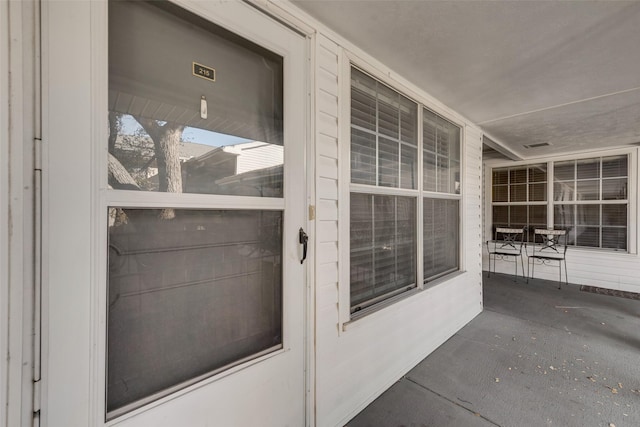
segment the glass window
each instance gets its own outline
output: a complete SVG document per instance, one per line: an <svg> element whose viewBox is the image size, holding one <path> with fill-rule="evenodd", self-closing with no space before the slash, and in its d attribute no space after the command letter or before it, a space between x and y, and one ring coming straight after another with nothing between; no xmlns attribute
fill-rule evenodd
<svg viewBox="0 0 640 427"><path fill-rule="evenodd" d="M627 250L627 183L628 155L590 158L573 161L557 162L554 166L554 226L568 229L568 240L571 245L587 247Z"/></svg>
<svg viewBox="0 0 640 427"><path fill-rule="evenodd" d="M528 242L533 240L533 229L553 224L555 228L567 229L569 245L622 250L627 250L628 204L628 155L618 155L513 167L492 169L493 225L515 227L528 226ZM548 222L546 197L547 189L547 165L553 168L553 217Z"/></svg>
<svg viewBox="0 0 640 427"><path fill-rule="evenodd" d="M424 234L423 245L424 279L425 283L435 279L450 272L458 270L459 264L459 200L426 198L423 201L423 229Z"/></svg>
<svg viewBox="0 0 640 427"><path fill-rule="evenodd" d="M109 163L109 185L114 189L184 193L193 193L272 197L283 197L283 62L282 58L201 18L162 2L110 1L109 6Z"/></svg>
<svg viewBox="0 0 640 427"><path fill-rule="evenodd" d="M351 297L351 309L354 313L378 301L416 287L416 198L405 197L351 193L350 243Z"/></svg>
<svg viewBox="0 0 640 427"><path fill-rule="evenodd" d="M355 68L351 70L351 183L394 188L417 189L417 104L392 89Z"/></svg>
<svg viewBox="0 0 640 427"><path fill-rule="evenodd" d="M351 73L351 128L350 259L350 294L352 314L448 273L459 269L459 221L461 182L461 128L422 106L423 134L418 134L418 104L393 89L352 66ZM418 244L424 248L424 278L417 278L417 264ZM422 198L424 213L422 218L418 218L418 204ZM419 220L424 228L424 236L417 236ZM418 170L418 155L423 155L423 170ZM367 191L366 186L377 189L375 193ZM430 192L428 197L420 197L423 192Z"/></svg>
<svg viewBox="0 0 640 427"><path fill-rule="evenodd" d="M492 171L492 186L494 219L493 223L494 227L522 228L527 227L528 232L524 235L528 242L535 238L534 229L547 226L547 213L546 209L547 191L547 163L536 164L505 168L499 168Z"/></svg>
<svg viewBox="0 0 640 427"><path fill-rule="evenodd" d="M460 128L427 109L423 109L423 190L429 191L456 194L460 194Z"/></svg>

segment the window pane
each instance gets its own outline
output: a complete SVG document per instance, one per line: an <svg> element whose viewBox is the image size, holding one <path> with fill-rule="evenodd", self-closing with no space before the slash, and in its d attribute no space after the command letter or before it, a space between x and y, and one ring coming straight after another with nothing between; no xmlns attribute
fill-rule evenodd
<svg viewBox="0 0 640 427"><path fill-rule="evenodd" d="M504 185L508 184L509 175L508 173L508 169L494 169L492 173L492 180L494 185Z"/></svg>
<svg viewBox="0 0 640 427"><path fill-rule="evenodd" d="M417 108L415 103L407 98L400 96L400 108L401 126L400 133L401 131L400 139L405 142L410 143L417 146Z"/></svg>
<svg viewBox="0 0 640 427"><path fill-rule="evenodd" d="M492 214L494 226L498 227L509 226L509 206L494 206L493 209L493 214Z"/></svg>
<svg viewBox="0 0 640 427"><path fill-rule="evenodd" d="M619 156L605 157L602 160L602 175L604 178L613 177L626 177L628 174L628 161L626 155Z"/></svg>
<svg viewBox="0 0 640 427"><path fill-rule="evenodd" d="M423 151L423 166L424 170L423 177L423 186L425 191L437 191L437 173L436 158L436 154L428 151Z"/></svg>
<svg viewBox="0 0 640 427"><path fill-rule="evenodd" d="M606 204L608 205L602 205L602 224L609 226L627 226L627 205L623 204L617 204L613 205Z"/></svg>
<svg viewBox="0 0 640 427"><path fill-rule="evenodd" d="M595 247L600 247L599 238L599 227L585 227L578 226L576 229L576 246Z"/></svg>
<svg viewBox="0 0 640 427"><path fill-rule="evenodd" d="M627 178L621 178L617 179L602 179L602 200L627 200Z"/></svg>
<svg viewBox="0 0 640 427"><path fill-rule="evenodd" d="M528 224L528 206L510 206L510 217L509 226L516 228L521 228Z"/></svg>
<svg viewBox="0 0 640 427"><path fill-rule="evenodd" d="M460 190L460 128L429 110L423 108L423 148L424 190L429 191L435 191L454 194L459 194ZM435 175L436 182L430 182Z"/></svg>
<svg viewBox="0 0 640 427"><path fill-rule="evenodd" d="M437 117L437 153L443 156L448 157L450 153L450 145L452 141L452 136L450 133L450 127L448 122L440 117Z"/></svg>
<svg viewBox="0 0 640 427"><path fill-rule="evenodd" d="M283 197L283 58L194 15L184 12L179 17L162 10L166 2L109 2L109 80L108 103L109 114L108 167L108 182L112 188L126 190L278 197ZM216 68L216 82L195 76L189 71L195 58L204 66ZM207 116L201 110L201 100L207 104ZM171 28L173 36L169 38L165 28Z"/></svg>
<svg viewBox="0 0 640 427"><path fill-rule="evenodd" d="M373 197L365 194L352 193L350 205L351 207L350 218L350 285L352 298L360 295L363 297L369 294L371 284L375 283L374 278L374 272L373 243L374 236L372 223L373 213Z"/></svg>
<svg viewBox="0 0 640 427"><path fill-rule="evenodd" d="M459 161L460 159L461 142L460 135L461 131L459 127L453 123L449 123L449 130L450 138L449 151L450 149L449 157L454 161Z"/></svg>
<svg viewBox="0 0 640 427"><path fill-rule="evenodd" d="M109 208L108 257L107 411L111 412L144 398L157 397L166 389L230 367L248 358L282 347L282 212L274 211L170 209L172 214L167 216L167 209L139 209Z"/></svg>
<svg viewBox="0 0 640 427"><path fill-rule="evenodd" d="M352 128L351 131L351 182L356 183L374 185L376 184L376 140L374 135Z"/></svg>
<svg viewBox="0 0 640 427"><path fill-rule="evenodd" d="M599 200L600 198L599 190L600 180L587 180L585 181L577 181L577 189L576 200Z"/></svg>
<svg viewBox="0 0 640 427"><path fill-rule="evenodd" d="M587 201L610 200L627 200L627 191L628 155L576 160L575 164L576 178L571 178L573 162L556 162L554 169L557 179L566 179L554 182L554 201L572 200L574 193L576 202ZM554 220L555 226L564 226L569 232L569 244L574 244L580 246L626 249L626 228L628 223L627 204L610 205L606 204L591 204L581 203L574 206L566 205L554 205Z"/></svg>
<svg viewBox="0 0 640 427"><path fill-rule="evenodd" d="M461 190L460 171L460 163L455 161L450 161L450 168L449 172L450 176L450 185L449 193L460 194Z"/></svg>
<svg viewBox="0 0 640 427"><path fill-rule="evenodd" d="M401 147L402 152L401 163L401 188L416 189L417 187L417 148L416 148L402 144Z"/></svg>
<svg viewBox="0 0 640 427"><path fill-rule="evenodd" d="M575 212L575 205L554 205L554 226L560 228L566 229L571 228L575 225L574 210Z"/></svg>
<svg viewBox="0 0 640 427"><path fill-rule="evenodd" d="M527 182L527 170L526 166L521 168L516 168L510 169L509 173L510 177L510 184L514 184L525 183Z"/></svg>
<svg viewBox="0 0 640 427"><path fill-rule="evenodd" d="M529 182L543 182L547 181L547 164L538 164L529 166Z"/></svg>
<svg viewBox="0 0 640 427"><path fill-rule="evenodd" d="M399 143L380 137L378 142L379 164L379 169L378 183L380 186L393 187L399 187Z"/></svg>
<svg viewBox="0 0 640 427"><path fill-rule="evenodd" d="M581 179L600 178L600 158L594 159L586 159L577 161L577 179Z"/></svg>
<svg viewBox="0 0 640 427"><path fill-rule="evenodd" d="M576 205L576 221L577 225L600 225L600 205Z"/></svg>
<svg viewBox="0 0 640 427"><path fill-rule="evenodd" d="M351 68L351 169L351 183L390 187L416 189L418 176L417 141L417 104L392 89L355 68ZM357 128L365 128L371 132L365 131ZM406 144L400 143L402 139Z"/></svg>
<svg viewBox="0 0 640 427"><path fill-rule="evenodd" d="M628 249L627 248L627 231L626 227L622 228L618 228L602 227L602 247L605 248L624 250Z"/></svg>
<svg viewBox="0 0 640 427"><path fill-rule="evenodd" d="M575 181L571 181L567 182L554 182L554 201L574 201Z"/></svg>
<svg viewBox="0 0 640 427"><path fill-rule="evenodd" d="M459 263L459 201L442 199L424 199L423 203L424 211L423 223L424 237L423 245L424 249L423 257L425 282L440 276L445 273L457 270Z"/></svg>
<svg viewBox="0 0 640 427"><path fill-rule="evenodd" d="M437 191L440 192L449 192L449 179L448 158L439 156L437 158L437 182L438 180Z"/></svg>
<svg viewBox="0 0 640 427"><path fill-rule="evenodd" d="M493 190L492 199L495 202L507 202L508 200L508 186L504 185L502 186L493 186Z"/></svg>
<svg viewBox="0 0 640 427"><path fill-rule="evenodd" d="M399 111L399 94L388 87L378 82L378 132L395 139L399 139L400 122Z"/></svg>
<svg viewBox="0 0 640 427"><path fill-rule="evenodd" d="M395 209L396 221L396 227L394 233L395 243L396 247L394 260L395 264L393 268L393 277L395 281L394 290L401 286L407 288L412 288L416 286L417 268L417 232L416 199L405 197L396 197L396 205Z"/></svg>
<svg viewBox="0 0 640 427"><path fill-rule="evenodd" d="M529 206L529 216L528 229L526 234L525 234L527 242L533 242L535 238L535 229L540 229L547 228L547 209L546 205L541 206L537 205Z"/></svg>
<svg viewBox="0 0 640 427"><path fill-rule="evenodd" d="M547 223L547 205L533 205L529 207L529 224L530 226L534 225L539 228L546 227Z"/></svg>
<svg viewBox="0 0 640 427"><path fill-rule="evenodd" d="M353 312L383 299L416 286L416 199L407 197L374 195L351 193L351 245L350 252L351 284L351 304Z"/></svg>
<svg viewBox="0 0 640 427"><path fill-rule="evenodd" d="M575 180L575 161L569 161L565 162L554 162L554 179L562 181L571 180Z"/></svg>
<svg viewBox="0 0 640 427"><path fill-rule="evenodd" d="M352 75L351 102L351 121L352 125L362 127L374 131L376 130L376 100L372 95L358 88L359 79L363 78L359 76L355 77L358 81L358 83L354 82L354 78L353 74ZM352 73L360 73L356 70L353 70Z"/></svg>
<svg viewBox="0 0 640 427"><path fill-rule="evenodd" d="M529 184L529 201L547 201L547 183L538 183L536 184Z"/></svg>
<svg viewBox="0 0 640 427"><path fill-rule="evenodd" d="M428 110L423 110L423 145L424 149L432 152L436 152L436 146L437 124L437 116L432 112Z"/></svg>
<svg viewBox="0 0 640 427"><path fill-rule="evenodd" d="M520 184L518 185L510 185L510 202L527 202L527 184Z"/></svg>

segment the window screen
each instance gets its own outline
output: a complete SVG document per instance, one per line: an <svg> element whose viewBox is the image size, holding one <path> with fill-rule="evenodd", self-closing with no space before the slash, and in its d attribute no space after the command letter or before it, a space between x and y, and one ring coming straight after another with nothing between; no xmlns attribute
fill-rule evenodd
<svg viewBox="0 0 640 427"><path fill-rule="evenodd" d="M107 393L107 412L115 415L179 386L184 386L264 352L282 347L282 212L272 211L174 209L174 219L165 220L161 209L123 209L109 208L108 310Z"/></svg>

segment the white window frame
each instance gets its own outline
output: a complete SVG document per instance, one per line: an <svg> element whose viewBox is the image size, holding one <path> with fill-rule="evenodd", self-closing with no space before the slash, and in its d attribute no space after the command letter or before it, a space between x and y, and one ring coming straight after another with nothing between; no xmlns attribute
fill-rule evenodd
<svg viewBox="0 0 640 427"><path fill-rule="evenodd" d="M381 72L378 66L372 65L351 52L344 49L339 57L340 84L339 99L339 129L338 136L340 143L338 201L340 207L339 220L339 283L338 288L339 330L344 331L357 320L366 319L370 313L374 313L432 287L445 283L459 273L464 271L464 249L463 245L464 209L465 126L462 118L436 105L434 101L420 95L406 84L394 78L391 72ZM416 198L416 245L416 287L374 304L360 311L355 316L351 314L350 291L350 196L352 192L380 195L410 196ZM413 101L417 103L417 126L418 184L416 189L393 188L351 183L351 67L356 68ZM460 194L427 191L423 190L423 109L429 110L460 128ZM427 284L424 280L423 239L423 202L425 198L454 199L459 200L458 249L458 268L431 279Z"/></svg>
<svg viewBox="0 0 640 427"><path fill-rule="evenodd" d="M614 255L632 255L638 253L638 192L640 188L638 180L638 161L640 149L636 148L615 148L615 149L585 152L518 161L502 161L488 162L485 171L485 193L486 197L485 210L485 215L487 219L485 226L485 237L492 235L493 218L492 175L494 169L510 167L524 166L534 164L547 163L547 202L518 202L514 203L496 202L496 205L537 204L541 203L547 205L547 226L551 228L554 224L554 187L553 164L557 162L573 161L622 155L628 155L628 192L626 201L627 207L627 251L596 247L571 246L571 252L585 251L590 252L597 251ZM622 204L622 200L605 201L601 200L594 200L581 202L573 201L568 204Z"/></svg>

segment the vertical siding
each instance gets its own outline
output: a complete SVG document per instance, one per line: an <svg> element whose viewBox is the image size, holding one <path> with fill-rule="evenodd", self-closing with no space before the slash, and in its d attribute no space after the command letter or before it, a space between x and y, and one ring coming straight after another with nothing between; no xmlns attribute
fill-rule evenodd
<svg viewBox="0 0 640 427"><path fill-rule="evenodd" d="M464 271L452 278L347 325L345 330L340 330L340 290L349 283L340 283L340 261L344 255L339 253L339 238L349 238L339 235L342 208L339 204L339 190L348 192L348 182L339 182L341 162L348 160L339 158L339 121L340 69L341 48L334 42L321 35L317 37L316 72L316 172L317 176L316 285L315 303L316 313L315 335L316 345L316 426L342 426L404 374L457 331L481 311L481 225L480 221L481 199L481 146L480 133L474 128L466 127L465 134L462 225L464 236L462 254Z"/></svg>

